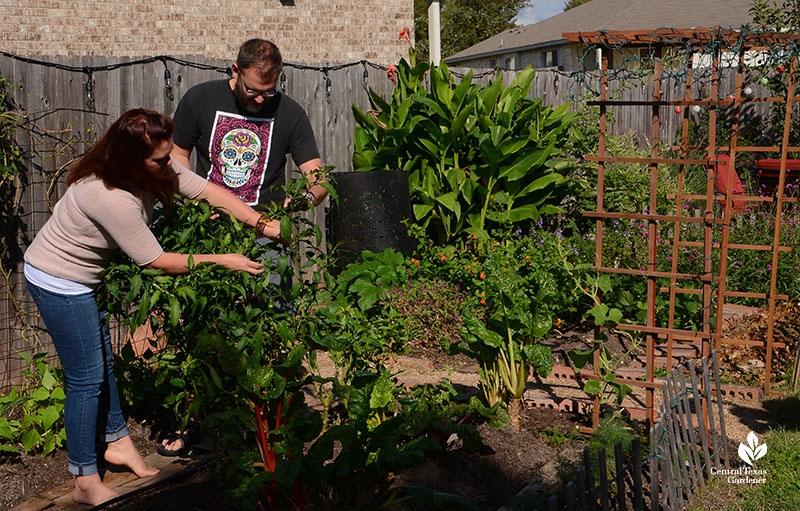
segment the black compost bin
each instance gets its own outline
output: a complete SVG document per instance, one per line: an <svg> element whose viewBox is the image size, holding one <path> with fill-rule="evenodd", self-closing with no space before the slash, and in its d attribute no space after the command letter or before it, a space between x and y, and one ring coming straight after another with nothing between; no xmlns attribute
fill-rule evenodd
<svg viewBox="0 0 800 511"><path fill-rule="evenodd" d="M328 241L334 244L341 244L337 252L338 261L335 269L338 273L348 264L358 260L362 251L381 252L387 248L391 248L408 256L412 255L416 247L416 241L407 234L407 227L401 222L412 217L412 209L409 199L407 173L403 171L367 171L365 172L338 172L331 174L339 199L338 207L334 202L326 216L326 225Z"/></svg>

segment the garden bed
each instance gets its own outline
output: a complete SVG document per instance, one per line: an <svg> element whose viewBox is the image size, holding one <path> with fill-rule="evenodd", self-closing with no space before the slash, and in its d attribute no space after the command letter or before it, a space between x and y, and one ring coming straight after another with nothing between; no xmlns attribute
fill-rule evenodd
<svg viewBox="0 0 800 511"><path fill-rule="evenodd" d="M393 481L394 486L419 485L439 492L456 494L472 500L478 510L495 510L515 502L533 508L554 493L558 493L564 476L571 477L571 467L586 444L585 440L571 440L560 445L575 427L590 425L586 416L533 405L536 401L529 399L528 406L523 407L520 432L509 428L494 430L485 423L478 428L486 447L480 453L446 452L431 456L419 467L396 475ZM233 507L221 477L215 476L213 464L208 469L142 493L117 505L116 509L144 510L179 509L228 509ZM0 507L6 509L68 482L72 479L66 469L67 461L66 451L60 450L44 460L37 456L5 457L0 464ZM439 349L418 349L390 365L399 382L407 384L448 380L463 391L477 392L478 376L477 367L471 358L444 355ZM761 433L765 412L759 404L740 401L725 404L728 437L735 443L742 440L749 430ZM542 392L555 398L578 397L583 394L577 382L551 378L529 382L529 392ZM569 331L545 342L553 347L555 364L568 364L565 354L568 349L581 349L589 343L589 332ZM145 456L154 452L157 444L150 427L129 421L132 438ZM410 503L400 502L392 508L398 511L421 509ZM619 340L609 343L609 348L622 353L625 347ZM518 495L523 488L527 488L523 495ZM756 319L746 318L754 324Z"/></svg>

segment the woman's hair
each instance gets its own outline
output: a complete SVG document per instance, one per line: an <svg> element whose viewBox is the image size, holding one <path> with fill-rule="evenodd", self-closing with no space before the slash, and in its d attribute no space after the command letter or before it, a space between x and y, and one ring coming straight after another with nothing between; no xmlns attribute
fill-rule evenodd
<svg viewBox="0 0 800 511"><path fill-rule="evenodd" d="M123 113L117 121L113 123L106 133L69 171L66 184L70 185L87 176L93 175L100 179L109 187L132 191L136 188L146 189L167 207L171 205L173 196L177 190L177 179L174 173L159 175L146 170L145 161L159 145L171 138L174 130L174 123L169 117L154 111L137 108Z"/></svg>

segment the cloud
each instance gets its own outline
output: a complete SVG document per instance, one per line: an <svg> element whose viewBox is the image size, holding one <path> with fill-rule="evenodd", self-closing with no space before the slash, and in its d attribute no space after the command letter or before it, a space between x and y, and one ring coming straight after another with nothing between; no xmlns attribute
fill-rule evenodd
<svg viewBox="0 0 800 511"><path fill-rule="evenodd" d="M532 0L527 7L521 9L519 14L515 20L516 25L526 25L533 24L563 12L565 0Z"/></svg>

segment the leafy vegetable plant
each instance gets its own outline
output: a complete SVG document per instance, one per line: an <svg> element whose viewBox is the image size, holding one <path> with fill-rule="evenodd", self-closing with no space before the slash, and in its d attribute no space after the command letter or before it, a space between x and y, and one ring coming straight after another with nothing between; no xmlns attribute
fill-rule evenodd
<svg viewBox="0 0 800 511"><path fill-rule="evenodd" d="M38 353L32 356L23 352L18 352L19 356L30 365L22 374L26 379L26 383L21 389L13 388L8 395L0 397L0 451L15 453L27 453L31 451L39 451L45 457L64 445L66 440L66 435L63 423L63 415L65 396L62 371L46 364L47 353Z"/></svg>

